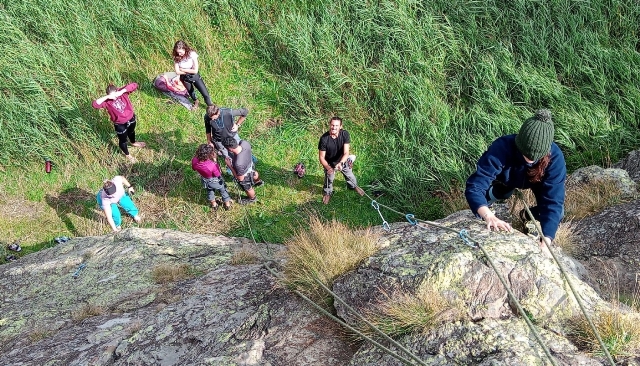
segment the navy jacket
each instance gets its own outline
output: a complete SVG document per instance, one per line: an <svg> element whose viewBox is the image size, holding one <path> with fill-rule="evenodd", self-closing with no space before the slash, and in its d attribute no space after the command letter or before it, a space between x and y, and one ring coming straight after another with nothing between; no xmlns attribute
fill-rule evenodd
<svg viewBox="0 0 640 366"><path fill-rule="evenodd" d="M495 140L481 157L478 162L476 172L469 177L466 183L465 195L473 213L477 215L477 210L482 206L489 206L485 195L494 180L498 180L510 188L531 189L535 196L540 217L539 218L543 234L553 239L563 214L563 210L565 195L566 166L564 157L560 149L554 142L551 146L551 160L540 183L530 183L526 174L527 166L523 156L515 145L515 134L501 137Z"/></svg>

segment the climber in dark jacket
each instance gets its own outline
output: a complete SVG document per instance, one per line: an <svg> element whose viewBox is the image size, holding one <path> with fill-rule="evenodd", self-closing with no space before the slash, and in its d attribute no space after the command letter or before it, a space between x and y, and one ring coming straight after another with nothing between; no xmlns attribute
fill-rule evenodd
<svg viewBox="0 0 640 366"><path fill-rule="evenodd" d="M564 156L559 147L553 142L554 128L550 111L544 109L536 111L534 116L526 120L517 135L502 136L494 141L478 161L476 171L467 179L465 195L472 212L487 222L487 229L513 231L510 225L496 217L489 207L497 200L508 199L515 189L531 189L536 199L537 206L531 208L531 212L540 223L543 233L550 241L554 239L564 211L566 168Z"/></svg>

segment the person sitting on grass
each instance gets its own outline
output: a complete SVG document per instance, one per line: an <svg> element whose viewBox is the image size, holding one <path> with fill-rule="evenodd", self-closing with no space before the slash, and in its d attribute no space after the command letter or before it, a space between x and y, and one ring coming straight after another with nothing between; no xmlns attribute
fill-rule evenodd
<svg viewBox="0 0 640 366"><path fill-rule="evenodd" d="M216 201L215 192L219 191L222 198L224 207L227 210L231 208L232 200L228 192L218 164L216 161L216 151L211 145L203 144L197 148L196 154L192 160L192 169L196 171L200 174L203 186L207 191L208 200L209 200L214 210L218 209L218 204Z"/></svg>
<svg viewBox="0 0 640 366"><path fill-rule="evenodd" d="M229 156L227 151L222 142L225 138L232 137L239 143L241 139L238 134L238 129L244 122L248 113L248 109L244 108L237 109L225 108L220 108L214 104L207 107L204 117L205 128L206 130L207 143L213 146L226 158ZM236 121L234 117L239 117Z"/></svg>
<svg viewBox="0 0 640 366"><path fill-rule="evenodd" d="M512 232L512 226L498 218L489 208L495 201L509 198L516 188L531 189L536 199L537 207L530 208L535 220L539 221L544 235L550 243L553 240L564 212L566 169L565 159L558 145L553 142L554 128L550 111L542 109L535 112L534 116L526 120L520 129L518 134L503 136L495 140L480 158L475 172L467 179L465 195L472 212L485 221L489 230ZM525 224L532 220L523 209L520 215ZM541 235L541 247L545 246Z"/></svg>
<svg viewBox="0 0 640 366"><path fill-rule="evenodd" d="M226 160L226 164L230 169L235 179L242 188L247 194L248 198L241 199L238 203L245 205L255 203L257 200L254 188L263 184L263 181L259 179L259 174L255 169L252 157L251 145L247 141L242 140L238 143L233 137L229 137L223 140L223 145L229 152L229 156Z"/></svg>
<svg viewBox="0 0 640 366"><path fill-rule="evenodd" d="M135 131L136 125L136 117L130 100L128 95L139 87L137 83L131 83L121 88L116 88L113 84L109 84L106 89L106 95L93 101L92 104L93 108L98 109L105 108L107 111L112 122L119 141L119 147L125 155L130 161L135 162L135 158L130 155L127 144L127 140L131 141L132 146L139 147L146 147L145 143L140 141L136 141Z"/></svg>
<svg viewBox="0 0 640 366"><path fill-rule="evenodd" d="M129 194L134 194L134 189L124 176L117 175L113 179L104 181L103 188L99 190L96 196L97 202L99 206L104 212L108 222L114 232L120 231L122 219L118 206L122 207L126 213L133 217L136 223L141 223L141 218L138 209L129 196L125 192L125 186Z"/></svg>

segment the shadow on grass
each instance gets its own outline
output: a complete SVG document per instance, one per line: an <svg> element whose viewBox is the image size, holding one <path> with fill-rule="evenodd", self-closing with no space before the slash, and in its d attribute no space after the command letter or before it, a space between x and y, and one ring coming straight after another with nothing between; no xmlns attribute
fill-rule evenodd
<svg viewBox="0 0 640 366"><path fill-rule="evenodd" d="M94 194L82 189L75 187L66 189L56 196L48 194L45 197L47 204L55 210L60 219L65 225L68 231L75 236L81 235L75 226L72 219L71 214L84 217L91 220L97 220L98 218L95 213L94 208L97 204Z"/></svg>
<svg viewBox="0 0 640 366"><path fill-rule="evenodd" d="M313 214L327 220L336 219L354 228L381 225L382 221L377 211L373 209L369 198L360 196L355 192L347 189L344 179L340 174L334 181L334 193L329 204L323 205L322 200L324 174L319 176L308 174L301 178L296 177L290 168L274 167L258 162L257 167L266 185L256 189L258 203L240 208L239 226L228 233L229 236L254 237L259 242L269 242L282 243L292 236L296 231L305 230L308 226L308 217ZM397 216L388 212L383 212L389 222L401 221Z"/></svg>

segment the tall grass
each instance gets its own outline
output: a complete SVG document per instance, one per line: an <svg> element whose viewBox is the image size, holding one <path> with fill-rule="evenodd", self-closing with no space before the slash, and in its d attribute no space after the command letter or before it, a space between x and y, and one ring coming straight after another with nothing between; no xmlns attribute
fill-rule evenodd
<svg viewBox="0 0 640 366"><path fill-rule="evenodd" d="M206 4L214 21L223 31L227 22L240 22L246 26L257 54L276 76L281 88L276 101L291 124L304 127L332 114L341 114L354 123L362 124L368 135L365 142L376 146L374 156L368 157L369 176L382 176L388 190L404 207L412 207L423 198L425 190L447 189L464 181L473 168L473 163L492 140L503 134L516 133L522 121L538 108L551 108L555 115L557 141L562 145L570 169L589 164L602 164L637 146L639 138L636 107L640 102L640 90L634 83L640 75L640 55L637 50L637 20L640 14L640 5L631 0L586 2L556 0L543 3L522 1L418 1L414 0L262 1L258 4L252 0L208 0ZM430 207L419 207L418 213L427 213Z"/></svg>
<svg viewBox="0 0 640 366"><path fill-rule="evenodd" d="M363 260L372 255L378 250L377 243L378 235L368 229L360 232L352 231L345 225L335 220L324 222L314 214L310 216L308 230L299 230L287 243L285 271L285 284L289 287L299 291L331 307L332 297L324 291L317 281L321 282L326 286L331 288L333 281L339 276L353 269Z"/></svg>
<svg viewBox="0 0 640 366"><path fill-rule="evenodd" d="M113 135L111 124L105 121L105 116L91 109L91 100L103 95L106 85L110 82L121 85L132 80L142 84L153 76L172 67L169 54L174 41L183 37L198 48L207 44L206 35L199 32L197 24L207 24L197 2L191 1L178 3L155 0L126 2L107 0L94 5L78 0L27 0L18 2L2 0L0 6L0 72L5 76L0 101L2 125L0 137L4 142L0 147L0 166L17 166L40 160L47 156L54 157L60 162L78 162L86 158L78 154L79 146L97 146L100 141Z"/></svg>
<svg viewBox="0 0 640 366"><path fill-rule="evenodd" d="M556 138L565 152L570 167L613 161L638 144L636 105L640 105L637 23L640 6L630 0L589 2L554 0L545 3L520 1L314 0L214 0L173 2L146 0L120 2L108 0L95 7L78 0L0 0L0 70L5 78L0 90L0 158L1 200L14 203L14 192L26 192L19 202L39 202L66 192L61 199L49 200L51 223L44 234L32 233L27 219L1 219L0 228L9 227L14 239L39 235L36 243L61 234L92 235L104 232L104 227L95 224L91 195L101 180L122 172L143 188L138 198L150 226L250 236L249 229L237 212L211 226L197 196L198 182L187 162L204 138L201 115L167 105L149 83L154 76L173 67L168 53L176 39L184 38L201 53L201 70L216 104L250 107L251 113L240 135L251 141L260 160L258 168L269 185L258 196L263 204L247 210L264 241L282 241L291 235L289 227L299 219L304 208L317 209L321 216L360 226L380 224L376 210L362 210L361 202L339 187L330 205L316 208L321 192L322 171L317 163L317 141L332 114L342 115L353 138L352 149L358 156L356 175L364 188L371 184L386 193L380 201L431 219L444 213L433 192L455 192L470 173L477 158L498 135L515 133L523 120L539 107L552 108L556 123ZM150 148L133 151L140 163L132 166L120 164L112 127L102 111L93 111L89 101L103 94L106 83L124 84L132 80L142 85L132 98L139 118L138 135ZM57 174L43 178L34 171L46 155L55 158ZM307 163L307 175L304 180L291 179L290 169L299 161ZM62 207L81 193L86 199L80 204ZM55 214L66 223L63 233Z"/></svg>

